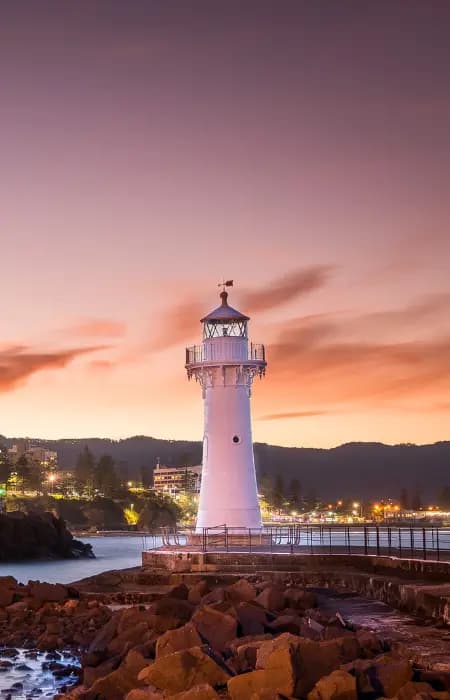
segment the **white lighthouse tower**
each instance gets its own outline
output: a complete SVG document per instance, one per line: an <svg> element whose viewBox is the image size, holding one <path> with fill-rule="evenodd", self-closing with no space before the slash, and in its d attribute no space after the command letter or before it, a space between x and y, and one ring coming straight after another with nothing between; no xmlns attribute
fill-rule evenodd
<svg viewBox="0 0 450 700"><path fill-rule="evenodd" d="M186 366L188 377L193 377L201 383L204 406L203 467L197 525L197 532L209 527L226 526L230 528L261 528L261 517L258 501L253 450L250 407L251 384L255 375L263 377L266 366L264 346L249 343L247 329L249 318L227 304L228 295L224 286L232 286L230 282L223 285L221 295L221 305L202 319L203 329L203 340L201 344L186 349Z"/></svg>

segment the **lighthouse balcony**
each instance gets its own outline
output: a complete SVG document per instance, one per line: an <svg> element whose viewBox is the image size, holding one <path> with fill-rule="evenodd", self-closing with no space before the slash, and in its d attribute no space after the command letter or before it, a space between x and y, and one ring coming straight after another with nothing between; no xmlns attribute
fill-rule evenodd
<svg viewBox="0 0 450 700"><path fill-rule="evenodd" d="M259 344L243 342L239 339L227 338L216 339L220 342L206 341L200 345L196 345L186 348L186 369L192 369L196 366L213 366L218 364L241 365L248 365L265 367L266 363L265 352L265 348L263 344Z"/></svg>

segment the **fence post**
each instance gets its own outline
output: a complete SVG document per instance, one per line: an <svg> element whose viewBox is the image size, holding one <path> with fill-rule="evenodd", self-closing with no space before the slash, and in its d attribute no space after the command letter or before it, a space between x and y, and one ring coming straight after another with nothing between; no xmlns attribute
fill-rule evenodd
<svg viewBox="0 0 450 700"><path fill-rule="evenodd" d="M401 534L402 530L400 526L399 529L398 535L399 549L399 553L401 559L402 557L402 545Z"/></svg>
<svg viewBox="0 0 450 700"><path fill-rule="evenodd" d="M437 528L436 531L436 544L437 556L437 560L440 561L440 552L439 533L439 528Z"/></svg>
<svg viewBox="0 0 450 700"><path fill-rule="evenodd" d="M380 554L380 544L379 531L379 527L377 524L376 529L376 542L377 556L381 555Z"/></svg>
<svg viewBox="0 0 450 700"><path fill-rule="evenodd" d="M410 544L411 554L411 558L414 558L414 531L413 527L410 527Z"/></svg>
<svg viewBox="0 0 450 700"><path fill-rule="evenodd" d="M388 530L388 555L391 556L391 528L389 525Z"/></svg>
<svg viewBox="0 0 450 700"><path fill-rule="evenodd" d="M329 554L333 553L332 552L332 543L331 530L331 526L329 526Z"/></svg>
<svg viewBox="0 0 450 700"><path fill-rule="evenodd" d="M364 554L367 555L368 553L368 539L367 526L364 526Z"/></svg>
<svg viewBox="0 0 450 700"><path fill-rule="evenodd" d="M425 528L422 528L422 534L423 552L423 557L425 561L427 559L426 540L426 532Z"/></svg>
<svg viewBox="0 0 450 700"><path fill-rule="evenodd" d="M252 550L252 545L251 532L251 528L249 528L249 550L250 554Z"/></svg>

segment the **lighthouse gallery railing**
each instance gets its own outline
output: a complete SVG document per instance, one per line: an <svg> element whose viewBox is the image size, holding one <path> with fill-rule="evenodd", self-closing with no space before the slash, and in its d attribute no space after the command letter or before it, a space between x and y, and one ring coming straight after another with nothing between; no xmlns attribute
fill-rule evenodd
<svg viewBox="0 0 450 700"><path fill-rule="evenodd" d="M186 348L186 365L195 364L208 361L208 358L206 354L206 349L204 345L195 345L190 347ZM243 361L254 361L265 362L265 348L263 344L250 343L248 347L247 357Z"/></svg>

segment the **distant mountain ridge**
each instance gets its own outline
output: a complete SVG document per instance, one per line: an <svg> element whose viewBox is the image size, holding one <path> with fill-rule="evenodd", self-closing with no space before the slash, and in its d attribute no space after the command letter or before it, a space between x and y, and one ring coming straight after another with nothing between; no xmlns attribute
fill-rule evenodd
<svg viewBox="0 0 450 700"><path fill-rule="evenodd" d="M435 499L442 487L450 484L450 440L427 445L402 444L398 445L386 445L382 443L347 443L330 449L274 446L262 443L255 443L255 459L258 476L266 472L271 475L282 474L286 487L293 478L300 480L303 493L314 492L324 500L367 498L399 497L401 489L406 488L411 495L418 487L429 502ZM118 464L118 469L130 479L140 478L142 466L152 472L158 458L165 464L183 464L188 458L191 464L201 463L201 442L159 439L145 436L135 436L120 440L98 438L47 440L29 438L30 442L58 452L60 465L65 469L72 469L75 465L80 452L86 444L96 457L109 453ZM9 446L20 438L4 438L4 442Z"/></svg>

